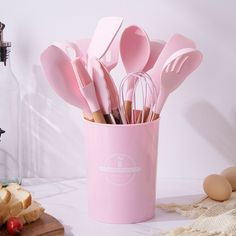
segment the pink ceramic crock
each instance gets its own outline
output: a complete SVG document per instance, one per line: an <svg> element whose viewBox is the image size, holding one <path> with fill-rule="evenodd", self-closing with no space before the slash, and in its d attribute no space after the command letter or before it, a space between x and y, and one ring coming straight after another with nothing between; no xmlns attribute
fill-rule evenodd
<svg viewBox="0 0 236 236"><path fill-rule="evenodd" d="M156 184L157 149L159 125L159 119L154 121L140 124L124 125L107 125L95 123L84 120L85 155L87 160L88 182L88 201L89 213L91 217L99 221L107 223L135 223L145 221L154 217L155 211Z"/></svg>

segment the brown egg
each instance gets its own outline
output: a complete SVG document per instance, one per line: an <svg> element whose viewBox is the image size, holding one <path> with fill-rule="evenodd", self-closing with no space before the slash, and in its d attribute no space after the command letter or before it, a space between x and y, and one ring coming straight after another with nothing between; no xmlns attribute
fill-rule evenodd
<svg viewBox="0 0 236 236"><path fill-rule="evenodd" d="M226 169L221 173L224 177L226 177L230 184L231 184L233 192L234 191L236 190L236 167L230 167Z"/></svg>
<svg viewBox="0 0 236 236"><path fill-rule="evenodd" d="M224 201L229 199L232 193L232 188L230 184L226 178L223 176L214 174L206 177L204 181L203 186L205 193L212 199L218 201Z"/></svg>

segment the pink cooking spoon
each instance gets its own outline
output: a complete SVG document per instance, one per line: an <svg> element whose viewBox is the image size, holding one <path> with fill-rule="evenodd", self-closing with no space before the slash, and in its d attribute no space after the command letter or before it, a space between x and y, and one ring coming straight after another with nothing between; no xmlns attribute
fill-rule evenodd
<svg viewBox="0 0 236 236"><path fill-rule="evenodd" d="M150 55L150 41L145 31L137 26L133 25L126 28L123 32L120 41L120 52L123 63L127 74L139 72L143 71L144 67L145 67L149 59ZM131 118L132 100L135 83L135 76L134 79L130 79L127 84L127 88L125 101L124 105L127 116L129 122Z"/></svg>
<svg viewBox="0 0 236 236"><path fill-rule="evenodd" d="M40 56L41 62L46 78L51 86L57 94L67 102L77 107L78 107L84 111L85 115L88 119L93 119L93 117L87 102L81 93L72 67L70 58L66 54L62 49L54 45L50 45Z"/></svg>
<svg viewBox="0 0 236 236"><path fill-rule="evenodd" d="M133 25L128 27L123 31L120 41L120 51L122 60L127 73L132 73L139 72L143 71L143 70L149 59L150 55L150 41L145 31L139 27Z"/></svg>

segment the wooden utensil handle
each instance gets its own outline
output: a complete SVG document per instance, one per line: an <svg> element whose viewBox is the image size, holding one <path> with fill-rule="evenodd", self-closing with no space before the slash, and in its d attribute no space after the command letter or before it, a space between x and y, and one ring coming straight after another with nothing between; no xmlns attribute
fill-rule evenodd
<svg viewBox="0 0 236 236"><path fill-rule="evenodd" d="M143 119L143 123L149 121L147 120L150 112L150 108L145 106L143 112L145 114L140 113L138 118L136 122L137 123L141 123Z"/></svg>
<svg viewBox="0 0 236 236"><path fill-rule="evenodd" d="M125 105L124 103L125 107L124 106L125 110L125 116L127 120L128 124L129 123L131 122L132 108L132 102L130 101L125 101Z"/></svg>
<svg viewBox="0 0 236 236"><path fill-rule="evenodd" d="M94 121L93 117L92 119L88 117L86 113L83 112L83 115L84 119L89 121L94 122Z"/></svg>
<svg viewBox="0 0 236 236"><path fill-rule="evenodd" d="M114 110L113 109L112 114L115 120L116 124L123 124L123 120L121 116L121 114L118 108Z"/></svg>
<svg viewBox="0 0 236 236"><path fill-rule="evenodd" d="M100 111L102 110L97 110L99 111L93 112L93 117L95 122L98 123L102 123L106 124L106 122L102 112Z"/></svg>
<svg viewBox="0 0 236 236"><path fill-rule="evenodd" d="M115 120L112 114L105 114L104 117L107 124L116 124Z"/></svg>
<svg viewBox="0 0 236 236"><path fill-rule="evenodd" d="M159 114L155 113L153 113L153 117L152 120L155 120L159 118L160 117Z"/></svg>
<svg viewBox="0 0 236 236"><path fill-rule="evenodd" d="M145 122L149 121L147 120L149 116L150 110L150 108L149 107L145 107L144 110L144 122ZM159 114L155 113L152 113L152 116L151 119L152 117L151 121L155 120L159 118ZM137 123L141 123L142 114L140 114L138 119L137 122Z"/></svg>

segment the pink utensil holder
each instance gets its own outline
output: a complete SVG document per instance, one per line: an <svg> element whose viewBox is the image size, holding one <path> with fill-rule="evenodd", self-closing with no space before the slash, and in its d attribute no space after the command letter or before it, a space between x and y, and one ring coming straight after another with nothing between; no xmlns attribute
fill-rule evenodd
<svg viewBox="0 0 236 236"><path fill-rule="evenodd" d="M152 122L129 125L107 125L95 123L84 120L85 132L85 152L87 161L88 181L88 199L89 215L96 220L107 223L135 223L145 221L154 217L155 213L156 185L157 149L158 140L159 119Z"/></svg>

